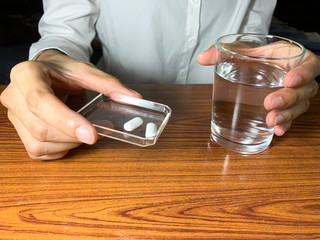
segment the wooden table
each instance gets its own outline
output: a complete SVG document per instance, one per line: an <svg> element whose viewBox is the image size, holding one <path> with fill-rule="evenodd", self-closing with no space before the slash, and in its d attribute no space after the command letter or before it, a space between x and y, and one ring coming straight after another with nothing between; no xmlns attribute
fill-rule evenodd
<svg viewBox="0 0 320 240"><path fill-rule="evenodd" d="M5 109L0 107L0 239L25 239L29 240L46 239L186 239L243 239L247 240L260 239L266 240L301 239L320 239L320 93L312 101L312 106L309 112L299 117L285 137L275 137L270 149L258 155L244 156L227 151L210 141L210 119L211 85L146 85L133 87L148 99L169 105L173 111L173 115L156 145L148 148L142 148L107 138L103 138L93 146L84 145L70 152L65 159L54 161L36 161L29 159L14 129L6 117ZM81 102L79 97L73 99L73 105Z"/></svg>

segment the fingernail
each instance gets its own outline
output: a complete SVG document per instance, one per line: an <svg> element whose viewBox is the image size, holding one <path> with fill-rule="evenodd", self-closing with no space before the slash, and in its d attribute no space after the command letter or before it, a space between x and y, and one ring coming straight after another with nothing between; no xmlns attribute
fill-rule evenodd
<svg viewBox="0 0 320 240"><path fill-rule="evenodd" d="M281 107L283 105L283 101L282 97L278 96L276 98L275 96L272 100L271 105L271 109L273 109Z"/></svg>
<svg viewBox="0 0 320 240"><path fill-rule="evenodd" d="M130 88L128 89L135 94L140 96L141 98L142 96L142 95L136 91Z"/></svg>
<svg viewBox="0 0 320 240"><path fill-rule="evenodd" d="M79 141L80 141L87 144L93 144L94 140L94 135L92 131L90 130L92 129L90 129L85 126L81 126L79 127L78 127L76 131L76 135Z"/></svg>
<svg viewBox="0 0 320 240"><path fill-rule="evenodd" d="M274 132L277 136L281 136L285 133L282 127L283 126L277 126L274 128Z"/></svg>
<svg viewBox="0 0 320 240"><path fill-rule="evenodd" d="M299 75L298 74L294 75L294 76L289 83L288 87L295 87L300 86L300 85L302 81L302 77Z"/></svg>
<svg viewBox="0 0 320 240"><path fill-rule="evenodd" d="M287 132L291 125L291 122L289 122L282 125L279 125L274 128L275 133L277 136L281 136L285 134Z"/></svg>
<svg viewBox="0 0 320 240"><path fill-rule="evenodd" d="M277 115L275 118L274 126L275 125L277 125L283 122L284 121L284 117L281 115Z"/></svg>

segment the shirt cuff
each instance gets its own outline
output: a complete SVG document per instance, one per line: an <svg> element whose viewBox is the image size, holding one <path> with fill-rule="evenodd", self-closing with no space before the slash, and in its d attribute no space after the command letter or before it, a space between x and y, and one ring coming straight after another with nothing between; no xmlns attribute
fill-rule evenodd
<svg viewBox="0 0 320 240"><path fill-rule="evenodd" d="M86 48L78 45L69 40L59 37L43 37L45 38L41 38L38 42L32 44L29 51L29 60L32 60L39 52L50 49L56 49L73 58L84 61L90 61L90 56L92 52L92 48Z"/></svg>

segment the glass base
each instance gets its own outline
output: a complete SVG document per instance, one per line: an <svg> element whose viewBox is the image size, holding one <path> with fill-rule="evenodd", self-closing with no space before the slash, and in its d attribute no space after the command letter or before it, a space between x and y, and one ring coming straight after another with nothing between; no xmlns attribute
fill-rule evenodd
<svg viewBox="0 0 320 240"><path fill-rule="evenodd" d="M211 140L215 142L225 149L238 153L246 155L251 154L257 154L262 152L268 149L270 144L271 140L260 144L253 144L255 145L247 144L248 145L236 143L226 139L218 135L211 133Z"/></svg>

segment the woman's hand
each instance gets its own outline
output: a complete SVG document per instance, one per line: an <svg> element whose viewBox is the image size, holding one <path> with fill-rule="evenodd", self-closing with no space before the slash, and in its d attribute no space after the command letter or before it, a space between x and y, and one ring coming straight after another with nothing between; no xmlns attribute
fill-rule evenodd
<svg viewBox="0 0 320 240"><path fill-rule="evenodd" d="M274 126L275 135L281 136L289 129L293 120L300 115L308 110L310 103L310 99L316 95L319 85L315 80L316 76L320 74L320 57L307 50L301 64L286 74L283 80L284 88L281 89L270 94L265 98L264 105L266 109L270 111L265 119L268 126Z"/></svg>
<svg viewBox="0 0 320 240"><path fill-rule="evenodd" d="M310 105L310 99L316 95L319 86L315 79L320 73L320 57L307 50L300 65L288 72L283 80L284 88L281 89L270 94L265 98L264 105L266 109L270 111L266 118L267 125L271 127L274 126L275 135L282 136L290 127L293 119L294 119L306 111ZM213 65L216 63L215 58L215 47L213 46L201 53L198 57L198 62L203 65Z"/></svg>
<svg viewBox="0 0 320 240"><path fill-rule="evenodd" d="M55 50L47 50L41 54L37 61L29 61L23 62L15 66L11 72L11 82L1 95L1 102L8 110L8 117L14 126L20 137L30 157L34 159L45 160L62 158L69 150L78 146L82 143L91 144L95 143L97 139L97 134L96 130L90 122L82 116L68 108L60 98L69 94L77 94L87 89L99 92L116 92L135 97L141 97L139 94L126 88L115 78L99 70L91 64L73 59Z"/></svg>

